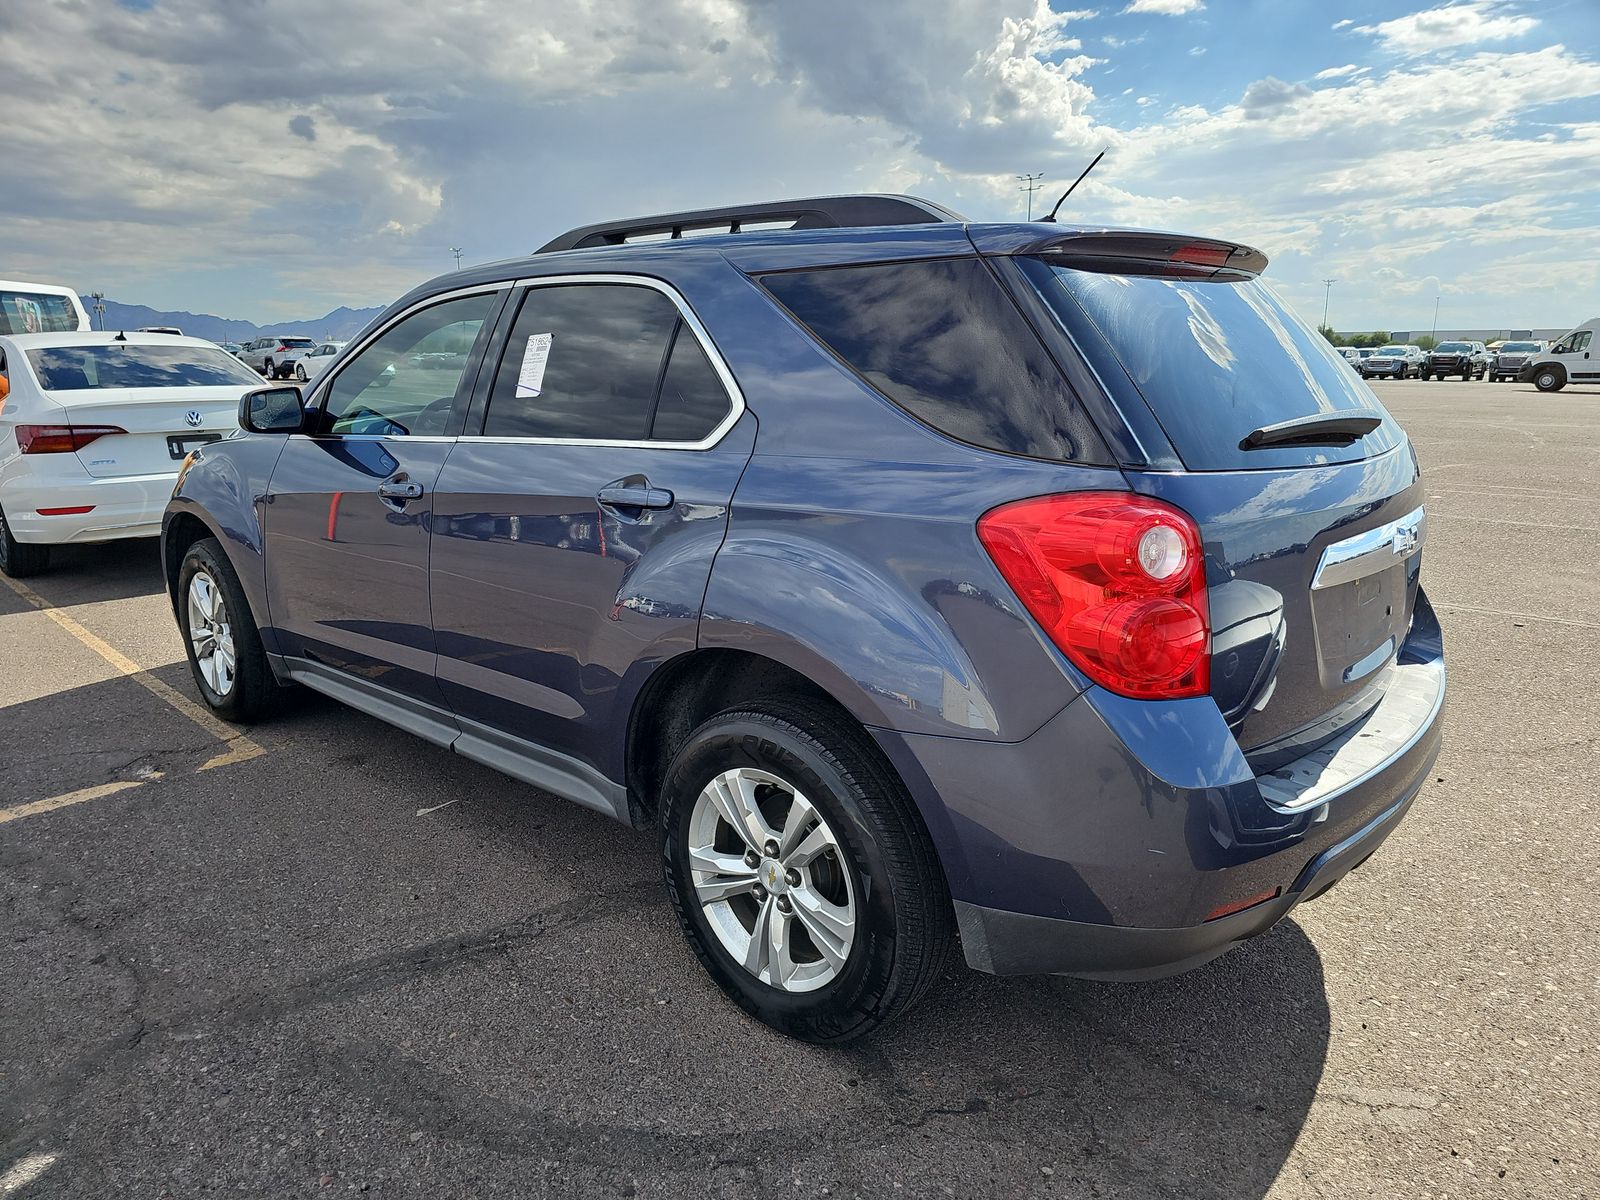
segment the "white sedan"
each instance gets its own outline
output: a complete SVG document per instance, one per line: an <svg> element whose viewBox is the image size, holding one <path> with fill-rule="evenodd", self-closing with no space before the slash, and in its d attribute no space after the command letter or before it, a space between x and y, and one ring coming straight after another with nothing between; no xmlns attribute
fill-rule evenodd
<svg viewBox="0 0 1600 1200"><path fill-rule="evenodd" d="M258 376L215 345L197 338L141 333L71 332L0 336L0 373L9 392L0 404L0 572L16 578L37 573L47 567L51 544L156 536L182 462L190 451L235 431L241 394L261 384Z"/></svg>
<svg viewBox="0 0 1600 1200"><path fill-rule="evenodd" d="M301 383L309 383L315 381L327 368L341 349L347 344L343 341L327 341L319 344L295 362L294 373L296 380Z"/></svg>

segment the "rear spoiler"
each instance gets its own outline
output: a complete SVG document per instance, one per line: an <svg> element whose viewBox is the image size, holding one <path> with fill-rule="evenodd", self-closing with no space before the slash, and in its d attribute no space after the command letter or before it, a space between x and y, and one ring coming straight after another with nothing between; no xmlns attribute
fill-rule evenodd
<svg viewBox="0 0 1600 1200"><path fill-rule="evenodd" d="M1260 275L1269 263L1266 254L1252 247L1227 241L1166 232L1118 230L1062 230L1048 227L1011 225L973 226L968 227L975 247L984 255L1045 255L1070 260L1097 260L1110 265L1120 261L1175 265L1253 275Z"/></svg>

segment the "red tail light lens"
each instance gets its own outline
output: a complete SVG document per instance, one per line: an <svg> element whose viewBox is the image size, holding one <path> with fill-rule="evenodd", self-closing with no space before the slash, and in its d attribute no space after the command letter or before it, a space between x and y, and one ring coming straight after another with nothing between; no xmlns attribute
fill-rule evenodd
<svg viewBox="0 0 1600 1200"><path fill-rule="evenodd" d="M15 427L16 438L22 454L70 453L81 449L103 436L126 434L126 429L108 425L28 425L20 424Z"/></svg>
<svg viewBox="0 0 1600 1200"><path fill-rule="evenodd" d="M1057 647L1093 681L1119 694L1142 699L1195 697L1209 693L1210 631L1202 545L1197 526L1187 514L1167 504L1128 493L1094 492L1039 497L1004 505L985 514L978 522L978 536L1003 576Z"/></svg>

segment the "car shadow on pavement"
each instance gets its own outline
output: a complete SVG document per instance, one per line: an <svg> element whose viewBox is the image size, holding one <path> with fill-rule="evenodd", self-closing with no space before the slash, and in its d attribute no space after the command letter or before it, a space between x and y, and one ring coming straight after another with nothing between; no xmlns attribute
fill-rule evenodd
<svg viewBox="0 0 1600 1200"><path fill-rule="evenodd" d="M43 573L20 581L49 603L63 607L74 604L110 601L160 594L165 588L158 538L143 538L94 544L52 546L49 566Z"/></svg>
<svg viewBox="0 0 1600 1200"><path fill-rule="evenodd" d="M996 1196L1262 1197L1278 1176L1312 1105L1326 1053L1330 1020L1318 953L1293 921L1196 972L1170 980L1128 985L980 976L955 961L923 1006L874 1038L840 1049L793 1043L747 1017L722 996L685 945L662 889L656 841L307 692L292 692L285 715L248 731L265 753L216 770L192 770L206 749L137 684L118 679L0 710L0 738L93 709L170 747L168 773L135 789L0 826L0 964L8 981L0 1016L16 1034L0 1050L0 1170L21 1154L55 1153L48 1193L92 1196L105 1178L207 1181L253 1194L294 1194L329 1186L407 1195ZM156 674L189 694L180 663ZM50 745L24 747L41 772Z"/></svg>

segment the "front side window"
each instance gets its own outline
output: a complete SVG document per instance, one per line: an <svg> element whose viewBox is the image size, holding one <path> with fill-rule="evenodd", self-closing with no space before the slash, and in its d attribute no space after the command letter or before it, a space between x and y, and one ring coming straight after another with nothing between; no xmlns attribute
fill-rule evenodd
<svg viewBox="0 0 1600 1200"><path fill-rule="evenodd" d="M201 386L256 386L261 380L225 351L203 347L143 345L114 342L108 345L83 345L29 349L26 354L41 387L48 391L100 390L118 388L167 388Z"/></svg>
<svg viewBox="0 0 1600 1200"><path fill-rule="evenodd" d="M731 399L694 333L670 298L653 288L638 285L572 283L529 288L515 321L492 389L483 432L487 436L572 440L698 442L710 435L731 410Z"/></svg>
<svg viewBox="0 0 1600 1200"><path fill-rule="evenodd" d="M356 354L337 374L324 399L321 427L324 433L387 436L440 436L446 432L455 398L480 333L498 303L499 293L489 292L435 304L405 317Z"/></svg>
<svg viewBox="0 0 1600 1200"><path fill-rule="evenodd" d="M1556 348L1556 353L1576 353L1587 349L1590 344L1592 335L1591 331L1584 330L1573 333L1561 345Z"/></svg>

